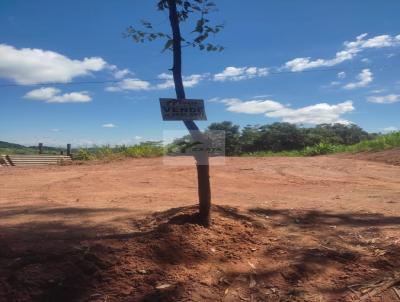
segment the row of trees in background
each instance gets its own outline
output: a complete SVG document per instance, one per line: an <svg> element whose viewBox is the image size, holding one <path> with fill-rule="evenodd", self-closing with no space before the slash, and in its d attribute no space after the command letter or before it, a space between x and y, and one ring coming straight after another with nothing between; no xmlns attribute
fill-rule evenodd
<svg viewBox="0 0 400 302"><path fill-rule="evenodd" d="M261 152L276 152L302 150L316 146L322 148L329 148L333 146L348 146L356 144L362 141L366 143L373 149L376 150L399 146L399 132L392 135L381 135L374 133L368 133L358 126L353 124L348 125L338 124L323 124L312 127L301 127L294 124L286 123L276 123L264 125L248 125L240 129L240 127L229 121L224 122L212 123L207 127L206 131L221 130L225 132L225 154L229 156L234 155L251 154ZM162 141L148 141L132 146L95 146L87 148L83 148L73 149L74 158L83 160L96 159L110 159L114 157L145 157L160 156L164 154L165 148ZM5 154L30 154L37 153L37 147L27 147L0 141L0 153ZM175 140L167 149L184 144L188 141L188 137L183 137ZM64 148L44 147L44 153L51 154L58 154ZM336 149L331 151L345 151L348 149ZM376 139L376 146L372 147L373 143ZM333 153L329 150L324 150L328 153ZM327 146L317 146L322 144ZM303 155L313 155L308 153Z"/></svg>
<svg viewBox="0 0 400 302"><path fill-rule="evenodd" d="M251 153L263 151L279 152L284 151L299 150L320 144L341 145L352 145L361 141L375 138L377 134L367 132L355 124L343 125L345 124L321 124L314 127L300 127L295 124L280 122L264 125L248 125L242 129L228 120L220 123L212 123L207 129L207 131L216 130L221 130L225 131L225 149L226 155L239 155L245 153Z"/></svg>
<svg viewBox="0 0 400 302"><path fill-rule="evenodd" d="M243 129L229 121L210 124L204 132L217 130L225 132L225 154L230 156L250 154L259 155L271 155L275 153L289 151L282 155L305 156L351 151L379 150L397 146L399 142L398 136L383 135L367 132L355 124L321 124L314 127L302 127L295 124L281 122L263 125L247 125ZM73 158L86 160L93 159L109 159L121 157L152 157L170 153L174 148L190 145L191 140L189 135L176 139L170 144L164 145L162 141L148 141L132 146L97 146L85 149L80 149ZM361 142L369 142L366 146L360 144L361 150L348 148Z"/></svg>

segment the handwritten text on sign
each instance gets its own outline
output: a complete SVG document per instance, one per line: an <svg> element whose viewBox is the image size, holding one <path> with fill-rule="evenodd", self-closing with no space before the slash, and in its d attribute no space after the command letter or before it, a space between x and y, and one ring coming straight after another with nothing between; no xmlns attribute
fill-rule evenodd
<svg viewBox="0 0 400 302"><path fill-rule="evenodd" d="M174 99L160 98L160 102L162 117L164 121L176 121L181 120L179 121L196 120L207 120L204 107L204 101L199 99L186 99L180 100Z"/></svg>

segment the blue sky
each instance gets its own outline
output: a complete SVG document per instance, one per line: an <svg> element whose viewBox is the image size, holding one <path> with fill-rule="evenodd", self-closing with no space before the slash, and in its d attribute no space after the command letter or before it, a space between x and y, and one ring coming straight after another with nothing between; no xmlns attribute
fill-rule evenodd
<svg viewBox="0 0 400 302"><path fill-rule="evenodd" d="M241 126L285 121L306 125L328 122L355 123L369 131L384 131L399 129L400 97L400 2L395 0L375 1L284 1L251 0L244 5L242 1L216 0L219 10L210 17L218 23L225 22L224 32L215 37L215 41L227 48L222 53L207 53L185 47L183 61L187 98L205 98L208 121L197 123L203 128L212 122L229 120ZM1 99L0 140L33 145L40 141L54 146L70 142L75 145L136 143L145 140L161 139L164 130L184 129L180 122L162 122L158 97L174 97L169 72L171 65L171 52L161 53L163 42L136 44L121 35L129 25L138 26L141 19L151 20L160 31L170 32L167 15L154 9L155 1L120 0L116 1L95 0L81 1L34 1L0 0L0 95ZM81 82L110 81L120 82L91 84ZM182 32L189 32L184 23Z"/></svg>

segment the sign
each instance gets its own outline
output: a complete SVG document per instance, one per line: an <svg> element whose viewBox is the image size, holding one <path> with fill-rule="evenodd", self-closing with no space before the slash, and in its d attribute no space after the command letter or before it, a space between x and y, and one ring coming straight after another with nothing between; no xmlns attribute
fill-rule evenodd
<svg viewBox="0 0 400 302"><path fill-rule="evenodd" d="M162 117L164 121L179 121L202 120L207 120L204 105L204 101L199 99L174 99L160 98L160 105L161 109Z"/></svg>

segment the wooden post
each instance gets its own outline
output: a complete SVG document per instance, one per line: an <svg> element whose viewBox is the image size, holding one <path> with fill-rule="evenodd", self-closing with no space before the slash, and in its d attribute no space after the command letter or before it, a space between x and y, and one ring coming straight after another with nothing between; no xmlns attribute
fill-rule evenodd
<svg viewBox="0 0 400 302"><path fill-rule="evenodd" d="M41 154L43 153L43 143L40 143L38 144L39 154Z"/></svg>
<svg viewBox="0 0 400 302"><path fill-rule="evenodd" d="M67 144L67 156L71 156L71 144Z"/></svg>
<svg viewBox="0 0 400 302"><path fill-rule="evenodd" d="M173 65L172 70L175 89L177 99L186 99L185 94L182 77L181 35L180 31L179 18L176 5L176 0L167 0L169 11L169 18L173 39ZM199 213L200 223L206 227L209 227L211 223L211 217L210 213L211 205L211 194L209 170L209 160L207 150L196 159L196 164L198 180ZM184 121L185 125L192 137L197 141L200 135L198 126L192 121ZM201 137L199 141L202 141Z"/></svg>

